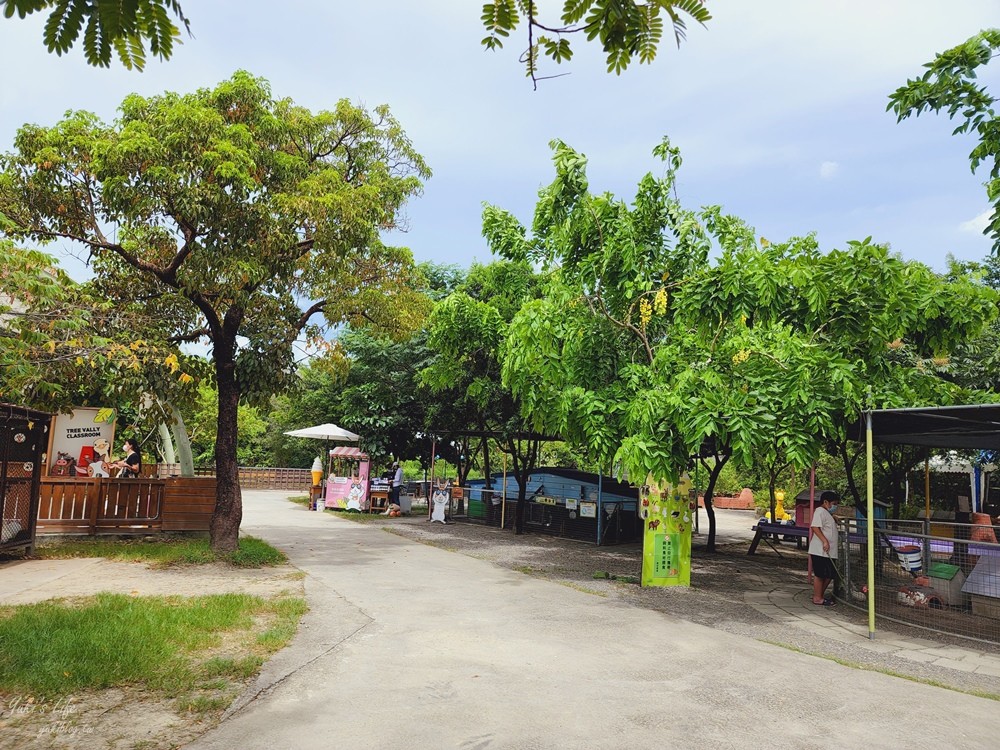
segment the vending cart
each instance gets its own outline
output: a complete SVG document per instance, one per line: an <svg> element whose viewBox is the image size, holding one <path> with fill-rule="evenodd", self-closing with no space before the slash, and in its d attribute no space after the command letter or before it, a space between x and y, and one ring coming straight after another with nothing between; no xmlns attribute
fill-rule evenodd
<svg viewBox="0 0 1000 750"><path fill-rule="evenodd" d="M330 450L328 468L325 501L326 508L367 512L369 508L369 456L354 446L340 446Z"/></svg>

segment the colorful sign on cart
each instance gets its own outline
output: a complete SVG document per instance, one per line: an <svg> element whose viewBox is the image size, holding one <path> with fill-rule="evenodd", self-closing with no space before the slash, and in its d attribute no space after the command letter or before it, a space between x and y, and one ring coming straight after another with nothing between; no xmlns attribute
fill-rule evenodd
<svg viewBox="0 0 1000 750"><path fill-rule="evenodd" d="M666 483L658 484L649 477L646 485L640 488L639 507L644 529L641 585L646 586L659 586L690 585L691 553L691 538L694 513L697 507L688 495L692 485L685 474L676 486Z"/></svg>

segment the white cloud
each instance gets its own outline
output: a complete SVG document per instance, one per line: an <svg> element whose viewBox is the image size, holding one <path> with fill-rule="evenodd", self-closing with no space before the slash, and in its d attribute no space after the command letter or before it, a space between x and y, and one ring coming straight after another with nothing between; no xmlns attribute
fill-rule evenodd
<svg viewBox="0 0 1000 750"><path fill-rule="evenodd" d="M832 161L824 161L820 166L820 177L825 180L831 179L839 173L840 169L839 163Z"/></svg>
<svg viewBox="0 0 1000 750"><path fill-rule="evenodd" d="M992 209L988 209L970 220L960 223L958 227L959 231L966 232L971 232L979 234L983 233L989 224L990 218L992 214Z"/></svg>

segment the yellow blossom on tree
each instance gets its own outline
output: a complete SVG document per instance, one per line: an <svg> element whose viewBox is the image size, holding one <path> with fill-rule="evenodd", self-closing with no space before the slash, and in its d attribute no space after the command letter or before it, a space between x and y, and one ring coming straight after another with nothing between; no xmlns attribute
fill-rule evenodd
<svg viewBox="0 0 1000 750"><path fill-rule="evenodd" d="M642 298L639 303L640 323L641 328L645 329L652 317L652 307L647 298Z"/></svg>
<svg viewBox="0 0 1000 750"><path fill-rule="evenodd" d="M659 315L665 314L667 308L668 298L666 291L662 288L661 288L655 293L653 305L655 312Z"/></svg>

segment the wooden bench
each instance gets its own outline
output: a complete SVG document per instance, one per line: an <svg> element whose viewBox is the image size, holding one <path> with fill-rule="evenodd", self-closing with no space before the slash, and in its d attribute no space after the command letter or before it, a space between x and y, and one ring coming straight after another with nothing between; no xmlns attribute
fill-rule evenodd
<svg viewBox="0 0 1000 750"><path fill-rule="evenodd" d="M810 528L778 524L759 522L751 528L756 532L748 551L747 555L753 555L756 551L761 539L781 557L781 553L774 545L769 537L773 535L777 541L777 536L795 537L797 546L801 550L803 541L808 539Z"/></svg>

